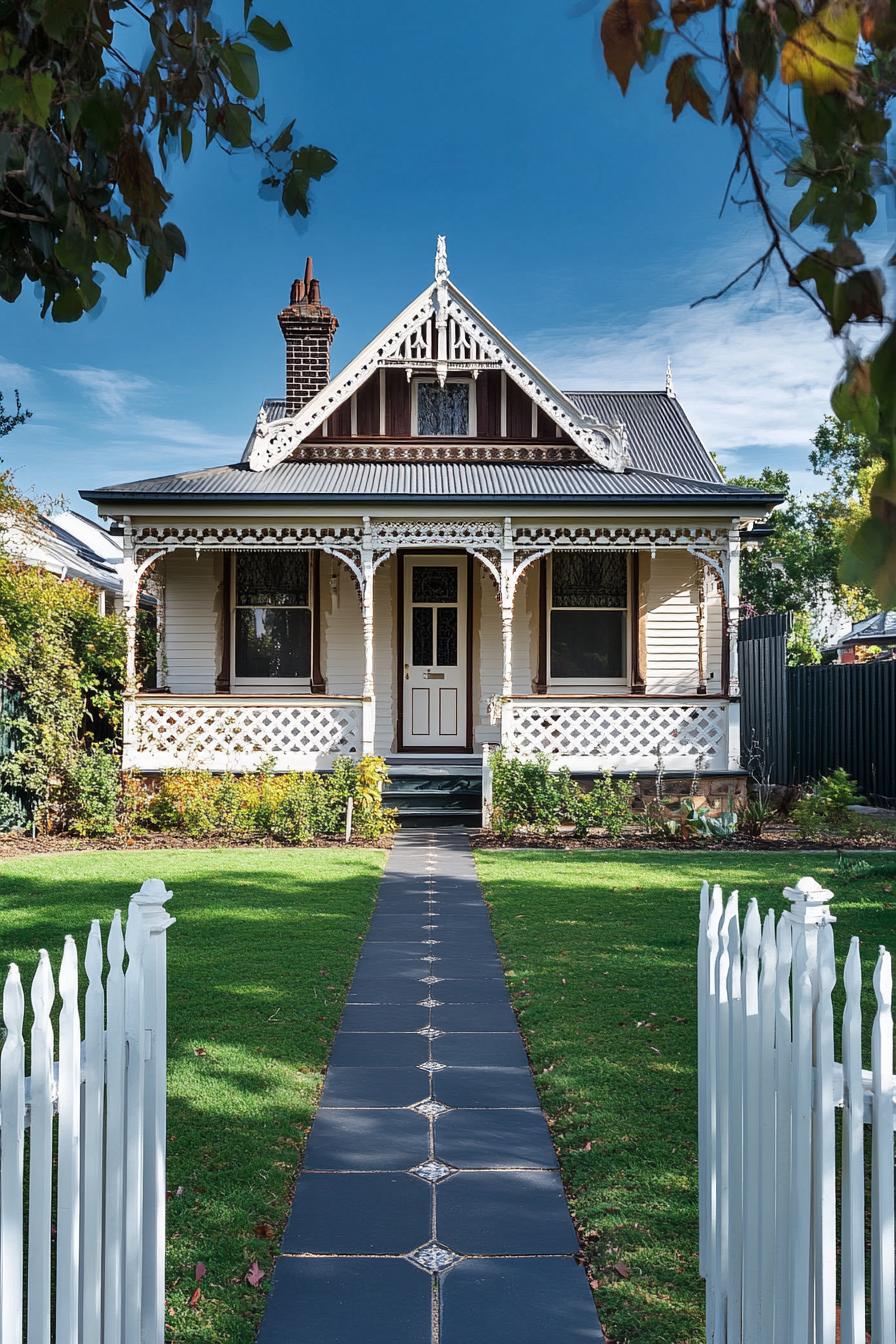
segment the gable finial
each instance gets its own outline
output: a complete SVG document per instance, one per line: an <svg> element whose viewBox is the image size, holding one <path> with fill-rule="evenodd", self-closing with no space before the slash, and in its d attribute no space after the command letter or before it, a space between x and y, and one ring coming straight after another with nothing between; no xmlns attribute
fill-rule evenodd
<svg viewBox="0 0 896 1344"><path fill-rule="evenodd" d="M437 235L437 246L435 260L435 280L437 284L446 281L449 277L450 273L448 268L447 259L446 237L443 235Z"/></svg>
<svg viewBox="0 0 896 1344"><path fill-rule="evenodd" d="M672 374L672 365L671 356L667 356L667 360L665 380L665 391L667 396L671 398L675 398L675 393Z"/></svg>

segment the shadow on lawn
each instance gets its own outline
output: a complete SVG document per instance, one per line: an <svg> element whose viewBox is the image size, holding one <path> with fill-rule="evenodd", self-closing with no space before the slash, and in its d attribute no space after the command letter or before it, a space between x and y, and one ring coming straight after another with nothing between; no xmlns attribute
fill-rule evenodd
<svg viewBox="0 0 896 1344"><path fill-rule="evenodd" d="M69 855L25 860L5 866L0 901L0 964L16 959L28 985L41 946L47 946L57 967L64 933L73 932L82 955L91 918L100 917L104 936L116 904L126 910L128 897L146 875L158 872L175 893L169 908L179 922L169 931L169 1246L168 1253L169 1329L177 1344L248 1344L254 1339L296 1169L318 1097L329 1050L373 903L382 866L380 857L356 851L239 851L190 851L158 853ZM208 1266L198 1306L188 1307L198 1261ZM267 1273L261 1291L244 1282L253 1259Z"/></svg>

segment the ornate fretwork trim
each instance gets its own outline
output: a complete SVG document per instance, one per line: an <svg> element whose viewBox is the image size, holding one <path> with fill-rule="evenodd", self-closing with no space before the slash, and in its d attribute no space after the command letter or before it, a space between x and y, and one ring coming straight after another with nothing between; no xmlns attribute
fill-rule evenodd
<svg viewBox="0 0 896 1344"><path fill-rule="evenodd" d="M612 547L653 549L667 547L718 546L726 542L727 532L723 529L707 530L697 526L653 527L635 524L630 526L597 527L539 526L518 526L512 529L516 546L562 548L595 548Z"/></svg>
<svg viewBox="0 0 896 1344"><path fill-rule="evenodd" d="M340 545L357 546L361 543L363 530L360 524L340 527L314 527L230 526L168 525L139 527L134 529L134 546L138 551L153 547L175 547L205 549L252 549L269 547L273 549L314 548L325 549Z"/></svg>
<svg viewBox="0 0 896 1344"><path fill-rule="evenodd" d="M443 382L450 373L470 373L475 377L481 368L493 367L504 371L589 458L611 471L622 471L631 463L624 424L607 425L581 412L567 396L552 384L489 322L449 280L443 257L434 281L387 328L295 415L272 421L264 409L259 415L247 456L249 468L260 472L286 459L381 367L405 366L409 376L413 370L429 369Z"/></svg>
<svg viewBox="0 0 896 1344"><path fill-rule="evenodd" d="M495 442L483 443L468 440L458 443L357 443L335 444L319 440L299 446L290 456L290 461L454 461L544 463L578 463L591 461L580 449L572 445L499 443Z"/></svg>

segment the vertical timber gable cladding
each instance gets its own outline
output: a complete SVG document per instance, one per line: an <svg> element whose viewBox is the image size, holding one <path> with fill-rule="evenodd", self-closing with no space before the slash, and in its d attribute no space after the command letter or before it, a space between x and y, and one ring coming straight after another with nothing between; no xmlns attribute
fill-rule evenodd
<svg viewBox="0 0 896 1344"><path fill-rule="evenodd" d="M413 437L411 382L402 368L378 369L349 397L334 409L324 422L309 435L308 443L338 443L354 439L367 442L381 438L405 441ZM475 431L469 438L484 441L538 442L569 445L572 441L523 390L497 370L489 369L480 372L474 382L475 410ZM504 399L504 414L502 419L502 394Z"/></svg>

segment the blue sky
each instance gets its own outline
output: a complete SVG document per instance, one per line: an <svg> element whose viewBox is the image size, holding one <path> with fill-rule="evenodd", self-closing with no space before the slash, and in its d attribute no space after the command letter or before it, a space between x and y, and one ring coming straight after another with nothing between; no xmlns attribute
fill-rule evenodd
<svg viewBox="0 0 896 1344"><path fill-rule="evenodd" d="M689 303L730 277L762 247L762 230L751 211L718 212L733 153L733 139L687 113L673 126L660 77L635 77L626 100L595 57L592 16L574 18L559 0L460 0L438 7L408 0L331 0L315 6L272 0L259 11L287 20L295 47L262 62L268 113L278 123L294 116L304 138L331 148L340 166L318 187L311 219L298 227L257 195L258 168L251 160L197 150L188 168L174 173L171 215L187 236L189 255L151 300L143 300L137 266L128 280L107 279L102 314L67 328L41 320L30 294L0 310L0 389L19 387L34 419L3 441L2 452L22 488L76 501L78 488L236 460L263 398L283 389L283 345L275 317L310 251L327 301L339 317L333 369L346 361L431 278L436 233L447 233L451 276L476 304L563 387L662 387L667 354L672 355L676 391L703 436L733 471L784 464L806 485L808 440L823 413L839 361L837 348L780 281L693 310ZM220 11L236 23L242 6L226 3Z"/></svg>

